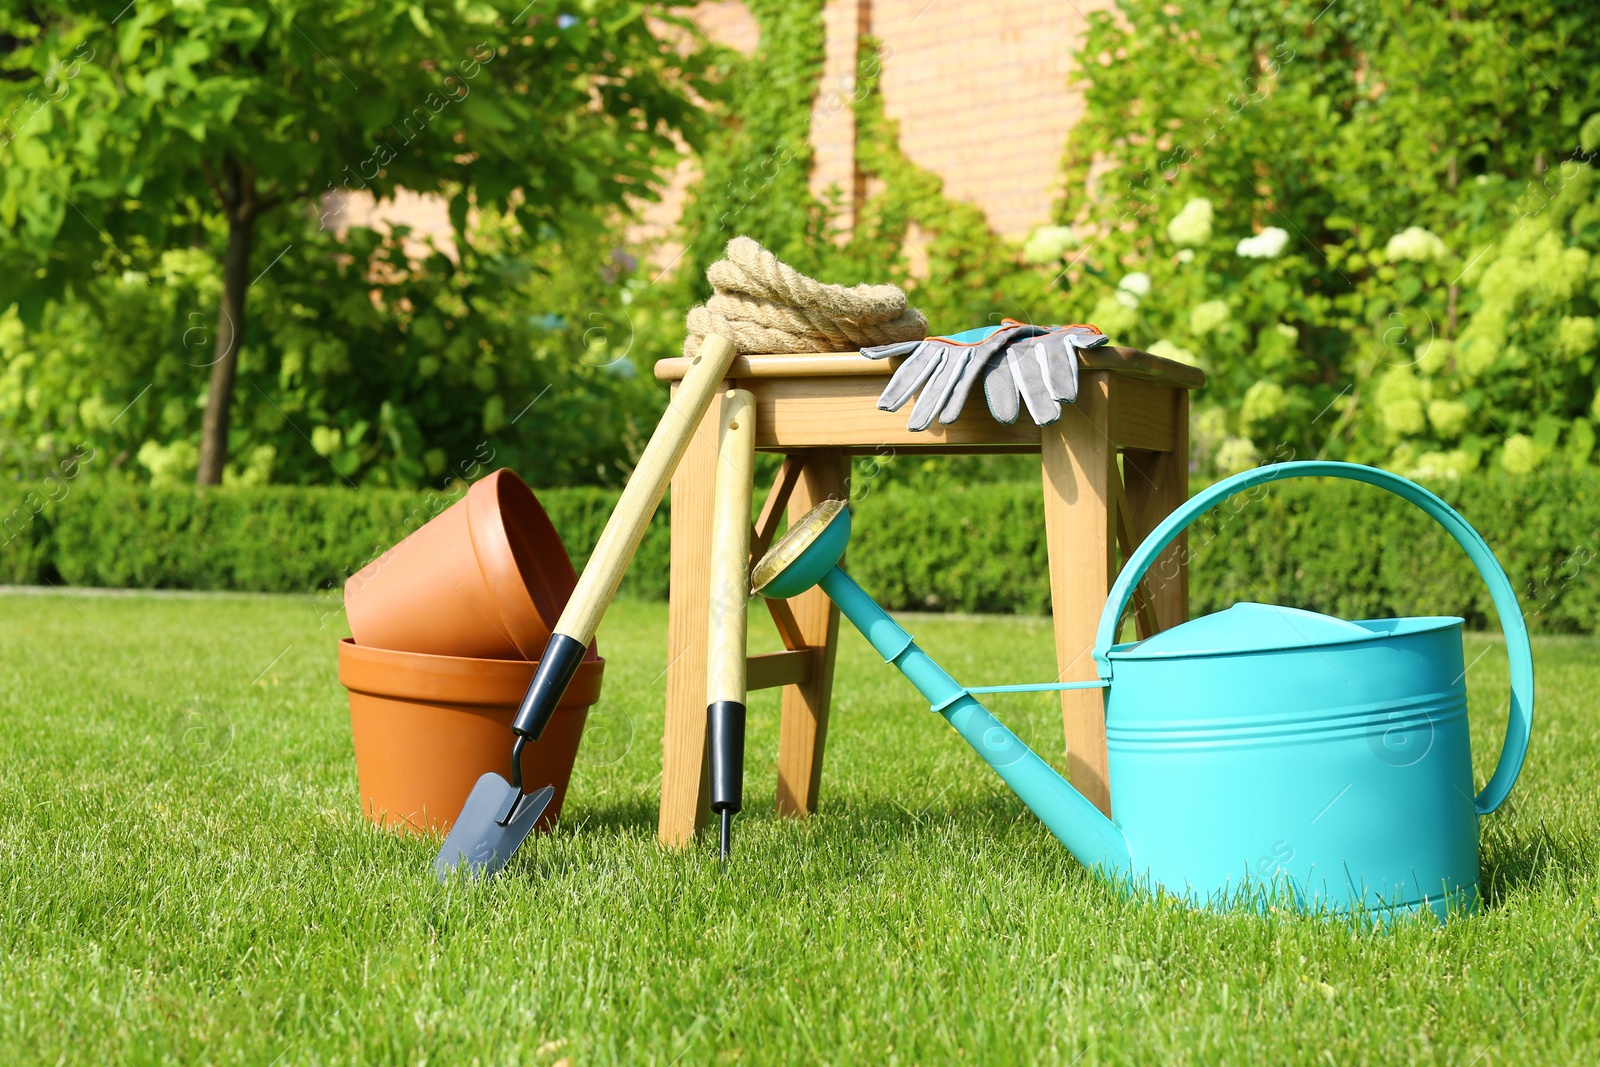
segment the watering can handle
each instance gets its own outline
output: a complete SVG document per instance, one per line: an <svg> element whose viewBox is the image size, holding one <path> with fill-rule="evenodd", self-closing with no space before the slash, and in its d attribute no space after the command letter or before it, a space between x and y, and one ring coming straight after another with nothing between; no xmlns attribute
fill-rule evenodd
<svg viewBox="0 0 1600 1067"><path fill-rule="evenodd" d="M1443 500L1425 488L1401 476L1369 466L1330 461L1294 461L1254 468L1213 484L1167 516L1137 548L1119 574L1100 619L1094 653L1102 679L1111 679L1109 653L1118 623L1138 583L1158 555L1197 517L1232 495L1261 484L1301 477L1334 477L1363 482L1389 491L1417 505L1442 525L1465 550L1489 588L1504 631L1510 663L1511 697L1507 731L1497 768L1474 803L1479 814L1490 814L1505 800L1520 773L1529 742L1534 703L1534 681L1531 650L1526 625L1514 590L1505 572L1480 534Z"/></svg>

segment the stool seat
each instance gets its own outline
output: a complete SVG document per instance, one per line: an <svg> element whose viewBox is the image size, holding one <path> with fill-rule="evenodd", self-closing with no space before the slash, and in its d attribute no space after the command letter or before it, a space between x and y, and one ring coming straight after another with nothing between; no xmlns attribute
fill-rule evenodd
<svg viewBox="0 0 1600 1067"><path fill-rule="evenodd" d="M1060 681L1089 680L1097 676L1091 654L1098 617L1122 558L1188 495L1188 391L1206 384L1202 370L1136 350L1108 345L1080 352L1080 391L1055 425L1040 428L1025 417L1010 425L995 422L980 399L971 399L958 422L914 433L906 428L907 412L878 411L875 400L900 360L870 360L856 352L740 355L730 367L726 385L750 391L755 399L755 447L785 456L752 534L752 558L764 553L785 514L795 519L826 498L848 499L850 459L853 454L1039 453L1044 487L1044 518L1051 582ZM709 807L705 754L705 644L709 623L710 535L719 425L714 409L700 424L672 482L668 669L659 836L664 844L686 845L705 822ZM788 601L767 601L787 651L749 657L748 689L783 686L777 797L779 813L797 815L816 811L837 641L838 611L819 588ZM1109 814L1102 690L1061 692L1069 777L1077 788ZM1142 637L1177 624L1187 617L1186 539L1180 537L1161 555L1134 600L1135 622ZM688 370L690 359L676 356L656 363L655 377L676 383Z"/></svg>
<svg viewBox="0 0 1600 1067"><path fill-rule="evenodd" d="M859 374L889 376L903 359L873 360L853 351L794 354L752 354L736 356L729 370L729 378L808 377L849 376ZM1103 345L1092 349L1078 350L1080 369L1085 371L1106 370L1127 376L1188 389L1201 388L1207 381L1201 369L1132 348ZM687 356L661 359L654 367L657 379L676 381L686 374L691 361Z"/></svg>

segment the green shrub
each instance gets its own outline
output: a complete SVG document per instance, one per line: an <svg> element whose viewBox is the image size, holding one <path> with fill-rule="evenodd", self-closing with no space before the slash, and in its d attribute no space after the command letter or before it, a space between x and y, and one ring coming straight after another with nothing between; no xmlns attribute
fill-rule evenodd
<svg viewBox="0 0 1600 1067"><path fill-rule="evenodd" d="M1584 75L1597 61L1591 6L1574 0L1485 0L1481 3L1298 5L1269 0L1119 0L1090 16L1082 56L1086 108L1067 143L1065 194L1053 227L1033 240L1088 317L1121 342L1205 367L1210 383L1195 399L1196 463L1222 475L1255 464L1279 449L1373 463L1416 477L1439 478L1499 467L1523 474L1550 460L1592 466L1600 273L1600 204L1594 185L1596 146L1585 131L1600 106L1600 83Z"/></svg>
<svg viewBox="0 0 1600 1067"><path fill-rule="evenodd" d="M53 480L17 489L0 499L0 581L18 584L35 584L52 577L49 558L51 550L48 521L41 516L63 497L50 493L57 486Z"/></svg>
<svg viewBox="0 0 1600 1067"><path fill-rule="evenodd" d="M84 481L55 488L14 486L0 506L0 579L13 582L64 581L75 585L306 592L339 589L347 576L456 499L441 493L301 487L260 487L203 491ZM1495 625L1493 606L1465 556L1423 512L1370 486L1323 481L1284 483L1214 510L1190 528L1192 613L1208 613L1243 599L1286 604L1353 618L1442 613L1460 614L1476 627ZM1041 613L1051 609L1039 483L1031 481L948 487L936 496L923 489L873 488L858 504L849 567L858 580L887 606L902 610ZM1444 483L1438 491L1483 533L1513 580L1531 628L1551 632L1600 631L1600 590L1586 572L1600 550L1600 530L1584 501L1600 498L1600 471L1491 477ZM542 502L580 569L614 506L615 492L597 487L541 491ZM670 540L665 506L650 526L623 587L627 595L656 599L666 596ZM1099 612L1095 605L1070 605L1071 610Z"/></svg>

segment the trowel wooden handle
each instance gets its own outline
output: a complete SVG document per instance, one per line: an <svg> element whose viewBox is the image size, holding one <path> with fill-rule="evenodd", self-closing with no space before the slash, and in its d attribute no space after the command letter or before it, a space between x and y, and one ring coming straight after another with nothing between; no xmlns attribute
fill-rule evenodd
<svg viewBox="0 0 1600 1067"><path fill-rule="evenodd" d="M732 344L721 336L707 335L639 459L557 623L511 727L520 740L514 753L513 784L520 786L520 771L516 762L525 739L538 740L575 673L605 611L612 599L676 468L707 411L736 353Z"/></svg>
<svg viewBox="0 0 1600 1067"><path fill-rule="evenodd" d="M743 703L746 696L746 645L752 491L754 472L754 398L748 391L735 389L724 394L719 435L719 463L716 478L711 536L710 629L708 644L707 702L730 701Z"/></svg>
<svg viewBox="0 0 1600 1067"><path fill-rule="evenodd" d="M731 840L731 815L741 810L745 744L747 668L747 609L750 596L749 565L752 493L754 473L754 397L747 391L735 389L725 392L720 415L718 460L712 520L707 686L707 726L710 808L721 816L721 854L726 862Z"/></svg>
<svg viewBox="0 0 1600 1067"><path fill-rule="evenodd" d="M634 469L554 630L585 644L591 640L600 620L612 599L678 464L711 403L736 353L732 344L718 335L707 335Z"/></svg>

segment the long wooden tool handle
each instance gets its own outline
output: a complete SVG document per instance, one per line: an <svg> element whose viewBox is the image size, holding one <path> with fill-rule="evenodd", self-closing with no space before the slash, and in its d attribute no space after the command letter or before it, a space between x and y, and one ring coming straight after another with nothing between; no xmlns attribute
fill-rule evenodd
<svg viewBox="0 0 1600 1067"><path fill-rule="evenodd" d="M711 534L710 629L708 644L707 703L746 701L746 644L752 499L754 471L754 396L748 391L735 389L725 392L721 415L719 451Z"/></svg>
<svg viewBox="0 0 1600 1067"><path fill-rule="evenodd" d="M707 724L710 806L720 816L720 853L725 863L731 847L731 816L741 810L745 744L747 667L746 651L752 492L754 473L754 398L748 391L734 389L725 394L722 407L711 536L711 562L707 686Z"/></svg>
<svg viewBox="0 0 1600 1067"><path fill-rule="evenodd" d="M731 343L717 335L706 336L690 370L679 385L619 499L550 638L510 728L517 737L512 754L512 784L521 790L521 754L528 740L538 741L576 672L600 620L613 597L676 468L711 403L736 351Z"/></svg>
<svg viewBox="0 0 1600 1067"><path fill-rule="evenodd" d="M736 353L733 344L718 335L707 335L634 469L554 630L587 646L614 595L676 468L710 404Z"/></svg>

